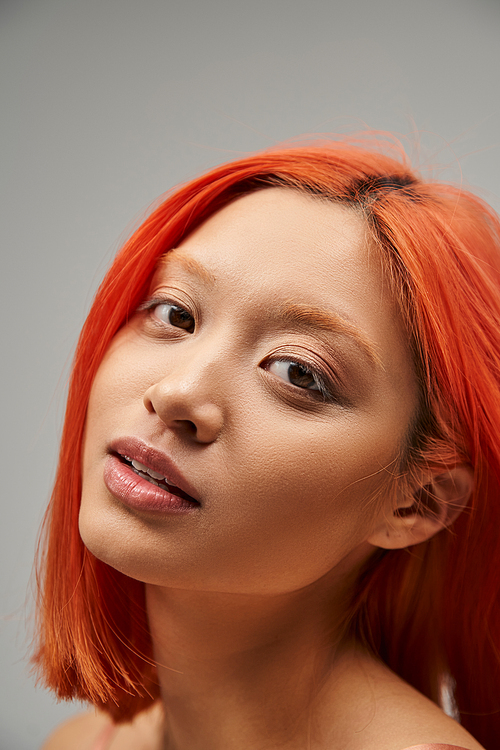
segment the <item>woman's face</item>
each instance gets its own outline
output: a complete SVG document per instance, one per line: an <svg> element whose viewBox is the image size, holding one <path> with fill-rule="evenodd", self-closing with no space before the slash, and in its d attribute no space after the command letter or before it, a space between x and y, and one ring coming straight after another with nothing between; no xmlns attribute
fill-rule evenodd
<svg viewBox="0 0 500 750"><path fill-rule="evenodd" d="M95 378L88 409L83 465L83 489L80 524L83 541L95 555L133 578L171 587L245 593L282 593L299 589L334 571L345 573L371 552L370 536L392 512L392 498L387 488L417 402L417 386L402 325L363 220L350 208L312 198L289 189L272 188L244 196L218 212L162 260L153 279L148 300L114 339ZM158 485L149 482L145 467L154 472Z"/></svg>

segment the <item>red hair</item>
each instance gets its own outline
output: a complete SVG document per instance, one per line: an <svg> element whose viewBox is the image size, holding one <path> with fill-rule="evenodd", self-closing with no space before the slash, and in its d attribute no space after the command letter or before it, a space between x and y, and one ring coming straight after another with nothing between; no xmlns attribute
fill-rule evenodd
<svg viewBox="0 0 500 750"><path fill-rule="evenodd" d="M287 186L350 205L363 212L381 251L407 326L422 387L422 406L406 454L406 474L422 463L439 469L466 461L475 468L475 488L470 505L449 529L410 549L377 552L359 579L350 614L350 627L391 669L438 703L443 680L451 678L461 723L489 750L497 746L500 733L500 447L497 432L500 421L500 222L492 210L480 199L456 187L420 179L408 166L402 147L393 147L390 157L377 146L368 148L339 141L266 151L217 168L174 191L144 222L120 251L100 287L81 334L74 360L56 482L45 521L45 543L41 556L37 651L33 660L44 682L61 697L88 700L109 712L117 721L128 720L159 696L144 600L144 585L121 574L94 557L82 544L78 530L82 444L87 404L93 379L113 336L142 301L159 257L182 241L196 226L237 196L272 185Z"/></svg>

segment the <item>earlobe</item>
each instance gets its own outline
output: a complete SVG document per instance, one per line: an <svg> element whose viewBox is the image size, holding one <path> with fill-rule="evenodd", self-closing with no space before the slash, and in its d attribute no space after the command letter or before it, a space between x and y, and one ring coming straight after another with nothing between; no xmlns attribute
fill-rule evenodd
<svg viewBox="0 0 500 750"><path fill-rule="evenodd" d="M473 469L467 464L460 464L452 468L425 479L413 494L411 503L402 503L375 531L367 541L375 546L386 549L399 549L426 541L444 528L450 526L468 504L474 485Z"/></svg>

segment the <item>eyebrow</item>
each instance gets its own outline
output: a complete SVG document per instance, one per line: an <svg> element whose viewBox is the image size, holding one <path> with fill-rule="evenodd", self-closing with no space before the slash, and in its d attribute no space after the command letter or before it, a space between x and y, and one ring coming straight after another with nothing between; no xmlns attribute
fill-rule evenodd
<svg viewBox="0 0 500 750"><path fill-rule="evenodd" d="M377 348L361 330L343 316L326 311L318 307L310 305L290 302L285 302L278 310L276 318L279 322L305 331L313 329L347 336L355 342L372 364L379 367L383 366ZM161 256L158 263L157 270L163 270L174 260L180 263L185 270L197 276L212 287L216 284L216 277L200 262L179 252L172 256L170 250Z"/></svg>
<svg viewBox="0 0 500 750"><path fill-rule="evenodd" d="M199 277L199 278L210 286L213 286L216 282L216 277L199 262L195 259L184 255L180 252L176 252L174 256L170 254L177 248L173 248L172 250L165 253L159 259L156 271L167 268L170 263L177 261L186 271Z"/></svg>
<svg viewBox="0 0 500 750"><path fill-rule="evenodd" d="M360 329L341 315L328 312L320 308L310 305L287 302L281 306L278 312L278 319L284 323L305 330L314 329L347 336L353 340L368 358L372 364L381 367L382 363L376 347Z"/></svg>

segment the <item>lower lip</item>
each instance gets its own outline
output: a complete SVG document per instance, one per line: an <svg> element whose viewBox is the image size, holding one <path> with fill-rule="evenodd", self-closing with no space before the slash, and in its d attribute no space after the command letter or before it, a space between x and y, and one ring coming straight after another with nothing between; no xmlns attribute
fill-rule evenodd
<svg viewBox="0 0 500 750"><path fill-rule="evenodd" d="M114 455L109 455L106 460L103 477L105 485L113 496L132 509L146 511L153 511L165 513L182 514L196 510L200 507L198 503L180 497L151 483L139 476L127 465Z"/></svg>

